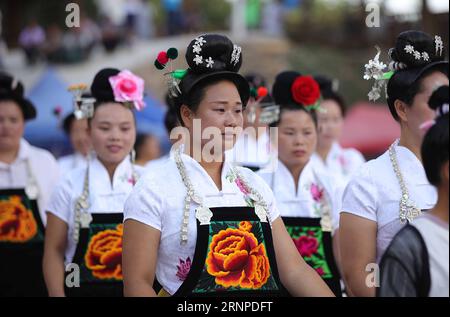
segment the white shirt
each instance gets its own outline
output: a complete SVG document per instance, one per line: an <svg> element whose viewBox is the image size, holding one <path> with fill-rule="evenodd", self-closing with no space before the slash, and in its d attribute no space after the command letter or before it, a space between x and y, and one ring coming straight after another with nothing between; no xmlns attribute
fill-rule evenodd
<svg viewBox="0 0 450 317"><path fill-rule="evenodd" d="M411 224L416 227L421 234L425 242L429 258L429 263L431 280L430 297L449 297L449 224L444 222L432 215L428 214L417 218Z"/></svg>
<svg viewBox="0 0 450 317"><path fill-rule="evenodd" d="M88 162L88 158L84 156L79 153L73 153L75 154L65 156L58 159L58 163L60 167L61 174L64 175L73 170L82 167L86 167Z"/></svg>
<svg viewBox="0 0 450 317"><path fill-rule="evenodd" d="M352 175L365 163L365 159L361 153L355 149L343 149L336 141L332 146L325 162L318 153L314 153L311 158L311 162L316 165L317 169L327 173L331 176L333 176L333 181L344 188L341 189L343 190L350 180Z"/></svg>
<svg viewBox="0 0 450 317"><path fill-rule="evenodd" d="M321 205L326 202L330 204L330 209L333 229L338 228L339 218L339 210L336 201L336 189L334 189L327 175L316 170L315 166L310 162L305 166L298 180L298 188L296 189L294 178L286 166L280 161L278 161L278 168L272 173L268 173L264 171L257 172L261 176L272 189L279 209L282 217L296 217L319 218L322 216Z"/></svg>
<svg viewBox="0 0 450 317"><path fill-rule="evenodd" d="M49 201L52 192L59 179L60 175L59 167L55 159L51 153L47 151L30 145L26 140L22 139L20 145L16 160L10 164L0 162L0 189L25 189L29 179L27 160L30 164L31 171L39 187L39 195L37 201L42 221L45 227L46 219L45 208Z"/></svg>
<svg viewBox="0 0 450 317"><path fill-rule="evenodd" d="M270 163L271 159L271 155L270 140L268 133L264 133L257 139L251 135L246 133L242 133L236 142L235 146L230 150L225 152L227 161L236 163L238 165L248 167L253 167L262 168L266 166Z"/></svg>
<svg viewBox="0 0 450 317"><path fill-rule="evenodd" d="M191 203L191 211L188 229L188 242L185 246L180 244L180 234L182 226L184 203L187 191L183 183L174 159L169 159L165 164L148 171L139 181L126 203L124 219L133 219L162 232L157 261L156 277L165 290L173 295L183 283L177 276L178 270L177 265L188 259L193 260L196 245L197 233L195 210L199 205ZM230 207L247 206L243 193L239 190L238 186L227 177L232 167L231 163L225 161L222 172L222 191L219 191L214 182L198 162L182 153L182 159L186 167L187 173L197 193L202 196L206 207ZM272 222L278 218L279 214L272 192L262 179L248 169L238 167L238 169L249 184L263 196L269 207L268 217Z"/></svg>
<svg viewBox="0 0 450 317"><path fill-rule="evenodd" d="M105 167L99 160L95 158L90 162L89 171L89 206L88 211L91 213L122 213L123 211L125 202L133 188L133 183L132 176L133 170L132 165L128 157L117 167L114 174L112 184L108 173ZM66 264L71 263L76 250L76 245L73 239L75 208L76 202L83 192L83 188L86 170L85 166L72 171L63 178L56 188L52 196L50 203L47 208L48 212L58 217L68 225L67 245L65 255ZM134 165L134 170L138 176L142 173L142 168Z"/></svg>
<svg viewBox="0 0 450 317"><path fill-rule="evenodd" d="M343 199L342 212L350 213L367 219L376 222L378 227L377 236L377 262L379 262L384 252L397 232L403 227L399 219L399 207L402 194L399 183L393 169L389 155L389 150L379 157L364 164L355 174L346 188ZM422 163L408 148L396 145L397 160L406 185L408 189L410 198L420 210L428 210L433 208L437 201L437 191L428 181Z"/></svg>

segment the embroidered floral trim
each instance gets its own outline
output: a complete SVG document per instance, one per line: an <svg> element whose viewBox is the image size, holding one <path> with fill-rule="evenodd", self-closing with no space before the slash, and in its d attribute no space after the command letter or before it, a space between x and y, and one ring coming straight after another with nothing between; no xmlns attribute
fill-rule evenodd
<svg viewBox="0 0 450 317"><path fill-rule="evenodd" d="M122 267L122 249L123 225L119 224L115 230L105 230L98 233L91 238L85 257L85 263L87 268L91 271L93 276L103 280L108 279L123 280Z"/></svg>
<svg viewBox="0 0 450 317"><path fill-rule="evenodd" d="M252 225L248 222L241 222L238 229L229 228L226 230L222 230L212 238L206 263L208 273L215 278L215 283L225 288L238 287L249 289L259 289L267 283L271 274L269 261L264 244L259 242L253 233L250 232Z"/></svg>
<svg viewBox="0 0 450 317"><path fill-rule="evenodd" d="M23 243L29 241L35 237L38 231L37 228L37 224L32 212L25 207L21 200L21 196L11 196L9 199L0 201L0 242L14 242Z"/></svg>
<svg viewBox="0 0 450 317"><path fill-rule="evenodd" d="M180 281L184 282L187 278L191 269L192 263L192 262L189 256L185 261L181 259L179 259L179 265L177 265L178 273L177 271L176 275Z"/></svg>

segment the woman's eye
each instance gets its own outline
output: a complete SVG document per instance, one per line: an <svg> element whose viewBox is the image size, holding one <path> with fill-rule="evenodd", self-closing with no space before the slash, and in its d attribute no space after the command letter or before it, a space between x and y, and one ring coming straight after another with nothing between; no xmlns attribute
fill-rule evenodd
<svg viewBox="0 0 450 317"><path fill-rule="evenodd" d="M225 109L215 109L216 112L219 112L224 113L225 111Z"/></svg>

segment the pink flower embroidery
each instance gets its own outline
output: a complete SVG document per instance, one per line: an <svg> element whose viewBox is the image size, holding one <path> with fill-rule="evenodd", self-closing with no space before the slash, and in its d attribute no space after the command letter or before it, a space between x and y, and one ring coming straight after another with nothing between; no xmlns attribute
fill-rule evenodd
<svg viewBox="0 0 450 317"><path fill-rule="evenodd" d="M321 202L324 193L324 189L322 189L317 185L313 183L311 186L311 194L315 202Z"/></svg>
<svg viewBox="0 0 450 317"><path fill-rule="evenodd" d="M322 267L320 267L316 269L316 272L321 276L323 276L325 273Z"/></svg>
<svg viewBox="0 0 450 317"><path fill-rule="evenodd" d="M236 178L235 182L238 187L242 193L246 196L250 194L250 193L246 187L244 185L239 178Z"/></svg>
<svg viewBox="0 0 450 317"><path fill-rule="evenodd" d="M114 96L116 102L133 102L136 109L140 111L146 106L143 100L144 90L144 80L127 70L124 70L117 75L109 78L109 81L113 89Z"/></svg>
<svg viewBox="0 0 450 317"><path fill-rule="evenodd" d="M340 165L345 168L347 164L347 162L346 158L342 155L341 154L338 158Z"/></svg>
<svg viewBox="0 0 450 317"><path fill-rule="evenodd" d="M312 237L305 236L301 236L297 239L294 239L294 242L300 254L304 257L310 257L317 252L319 245L319 244L316 238Z"/></svg>
<svg viewBox="0 0 450 317"><path fill-rule="evenodd" d="M136 179L132 176L128 179L128 183L132 184L132 186L135 186L136 184Z"/></svg>
<svg viewBox="0 0 450 317"><path fill-rule="evenodd" d="M185 260L187 261L184 261L180 259L180 265L177 265L178 271L176 275L179 279L180 281L184 282L187 278L189 274L191 267L192 263L190 257L189 257Z"/></svg>

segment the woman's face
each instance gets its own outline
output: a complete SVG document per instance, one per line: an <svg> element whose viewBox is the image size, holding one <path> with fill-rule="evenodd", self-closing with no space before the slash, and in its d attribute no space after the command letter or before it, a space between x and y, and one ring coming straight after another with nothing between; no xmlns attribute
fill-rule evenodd
<svg viewBox="0 0 450 317"><path fill-rule="evenodd" d="M224 151L233 148L239 134L236 128L242 128L243 124L243 105L238 91L235 85L228 81L222 81L206 88L204 96L195 113L189 110L182 110L183 120L186 126L190 131L194 146L201 146L201 149L208 145L208 153L221 156ZM200 141L199 136L193 135L194 119L200 119L202 136ZM211 132L215 130L216 135L213 139ZM212 144L215 146L213 150ZM212 151L209 151L210 146ZM220 145L218 142L220 138Z"/></svg>
<svg viewBox="0 0 450 317"><path fill-rule="evenodd" d="M75 120L71 123L70 133L70 137L71 143L75 150L77 152L83 155L83 156L87 156L89 151L91 147L91 142L88 129L88 123L87 119Z"/></svg>
<svg viewBox="0 0 450 317"><path fill-rule="evenodd" d="M321 110L319 110L317 114L318 118L319 133L318 140L318 145L320 146L329 148L335 142L340 138L342 132L343 124L343 117L341 109L336 101L331 99L325 99L321 104Z"/></svg>
<svg viewBox="0 0 450 317"><path fill-rule="evenodd" d="M423 140L424 134L420 127L424 122L435 119L435 114L433 110L429 108L428 102L433 92L442 85L449 85L449 80L447 76L440 72L436 71L423 78L420 91L414 97L411 107L406 107L406 114L407 120L406 125L408 128L418 140Z"/></svg>
<svg viewBox="0 0 450 317"><path fill-rule="evenodd" d="M25 122L22 111L18 104L13 101L0 101L0 151L17 151L20 145L20 141L22 137L24 132Z"/></svg>
<svg viewBox="0 0 450 317"><path fill-rule="evenodd" d="M278 126L278 146L279 158L287 167L303 166L307 164L310 158L316 149L317 141L317 128L310 114L299 110L286 110L282 112L280 124Z"/></svg>
<svg viewBox="0 0 450 317"><path fill-rule="evenodd" d="M95 113L90 125L90 135L93 148L101 162L107 164L120 164L131 151L134 145L136 137L136 129L134 116L131 110L118 103L108 103L102 105L96 109Z"/></svg>

